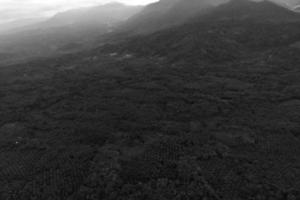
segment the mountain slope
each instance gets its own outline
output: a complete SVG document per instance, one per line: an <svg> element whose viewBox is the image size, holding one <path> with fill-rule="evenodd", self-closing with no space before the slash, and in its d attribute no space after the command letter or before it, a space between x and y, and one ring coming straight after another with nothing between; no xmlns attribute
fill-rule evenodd
<svg viewBox="0 0 300 200"><path fill-rule="evenodd" d="M121 44L104 46L106 51L117 51L135 54L145 56L155 56L167 58L172 60L201 61L212 61L216 62L231 61L242 56L247 56L248 53L257 50L262 51L271 48L292 44L300 39L300 15L283 7L270 2L256 2L245 0L234 0L225 4L219 6L213 9L207 15L201 15L196 19L190 20L187 24L158 32L144 36L135 37Z"/></svg>
<svg viewBox="0 0 300 200"><path fill-rule="evenodd" d="M277 4L283 5L289 8L293 8L298 5L300 5L300 0L271 0L274 2L279 3Z"/></svg>
<svg viewBox="0 0 300 200"><path fill-rule="evenodd" d="M123 21L139 12L143 8L140 6L129 6L118 3L112 3L95 7L73 10L60 13L48 20L31 26L20 29L16 32L10 32L12 33L0 36L0 54L7 55L13 55L14 61L18 58L35 57L40 57L65 53L81 50L82 48L89 47L95 43L101 35L111 32L114 28L116 26ZM7 60L7 56L6 59L1 60Z"/></svg>
<svg viewBox="0 0 300 200"><path fill-rule="evenodd" d="M215 9L212 13L207 15L203 20L209 20L207 19L218 20L239 20L237 19L243 20L266 21L278 22L287 21L296 21L300 19L298 14L276 3L266 0L261 1L241 0L231 0L229 3L221 5Z"/></svg>
<svg viewBox="0 0 300 200"><path fill-rule="evenodd" d="M48 27L73 26L95 27L110 26L115 26L116 24L126 20L130 17L140 12L143 7L141 6L130 6L119 3L111 3L95 7L82 9L72 10L58 14L46 22L44 25Z"/></svg>
<svg viewBox="0 0 300 200"><path fill-rule="evenodd" d="M217 5L223 2L226 2L226 0L200 0L202 1L196 0L161 0L161 1L149 5L145 7L145 9L136 15L129 19L127 23L125 24L123 28L128 31L133 31L136 33L149 33L177 25L183 24L191 18L196 16L200 14L203 14L207 12L212 8Z"/></svg>
<svg viewBox="0 0 300 200"><path fill-rule="evenodd" d="M95 50L23 64L0 68L0 199L14 199L23 200L36 199L85 200L90 199L113 200L189 200L203 199L210 200L291 200L300 199L300 139L300 56L300 49L289 47L289 43L298 38L300 25L295 22L271 23L267 21L242 20L238 18L234 20L198 22L149 35L136 37L123 46L124 54L104 54ZM151 55L172 58L180 62L171 62ZM260 45L268 50L250 48L250 44ZM145 56L126 55L127 51ZM245 58L237 55L246 51ZM227 61L217 63L211 61Z"/></svg>
<svg viewBox="0 0 300 200"><path fill-rule="evenodd" d="M100 48L52 58L38 60L5 67L0 65L0 200L151 200L300 200L300 194L300 49L290 46L300 39L300 26L294 17L276 21L273 14L267 13L275 6L253 8L261 4L231 2L225 6L214 9L207 15L200 15L198 20L188 20L189 24L179 26L144 36L139 35L121 43L126 36L113 40L118 44L110 46L110 52L106 53ZM279 14L289 12L275 7ZM11 56L0 53L0 58ZM251 13L245 13L250 6Z"/></svg>

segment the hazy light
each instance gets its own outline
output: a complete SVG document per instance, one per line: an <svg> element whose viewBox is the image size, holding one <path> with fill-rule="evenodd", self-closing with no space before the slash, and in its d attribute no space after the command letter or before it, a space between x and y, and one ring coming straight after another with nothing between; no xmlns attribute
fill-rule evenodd
<svg viewBox="0 0 300 200"><path fill-rule="evenodd" d="M17 20L20 20L36 18L45 17L53 15L58 12L81 7L92 6L106 3L111 2L116 2L116 0L4 0L0 0L0 24L1 24ZM147 4L158 0L117 0L119 2L132 5L140 5Z"/></svg>

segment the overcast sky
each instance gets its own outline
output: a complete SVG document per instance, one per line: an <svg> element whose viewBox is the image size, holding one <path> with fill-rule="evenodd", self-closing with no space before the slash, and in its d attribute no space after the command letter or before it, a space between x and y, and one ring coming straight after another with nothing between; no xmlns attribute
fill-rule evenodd
<svg viewBox="0 0 300 200"><path fill-rule="evenodd" d="M116 0L0 0L0 24L1 24L17 20L21 20L26 19L43 17L50 16L58 12L74 8L80 7L97 5L109 2L116 1ZM147 4L158 0L118 0L120 2L133 5L138 5Z"/></svg>

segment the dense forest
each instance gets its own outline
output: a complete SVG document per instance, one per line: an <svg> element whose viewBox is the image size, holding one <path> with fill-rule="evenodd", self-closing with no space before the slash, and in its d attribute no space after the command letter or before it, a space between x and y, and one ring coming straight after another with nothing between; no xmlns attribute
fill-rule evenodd
<svg viewBox="0 0 300 200"><path fill-rule="evenodd" d="M197 200L300 200L300 15L270 2L251 2L247 0L233 0L225 4L219 5L208 13L193 16L188 22L147 34L137 35L124 29L105 37L106 43L91 49L54 57L33 59L19 63L0 66L0 199L7 200Z"/></svg>

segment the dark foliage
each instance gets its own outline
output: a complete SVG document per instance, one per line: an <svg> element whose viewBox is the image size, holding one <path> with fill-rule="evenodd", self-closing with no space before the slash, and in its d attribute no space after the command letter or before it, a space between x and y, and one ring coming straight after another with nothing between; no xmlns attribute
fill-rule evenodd
<svg viewBox="0 0 300 200"><path fill-rule="evenodd" d="M0 67L0 200L17 200L52 199L59 200L159 200L196 200L200 199L225 200L296 200L300 198L300 142L299 137L300 125L300 50L296 44L300 39L298 22L263 23L247 20L243 22L229 20L225 23L203 24L199 26L186 25L147 36L143 36L93 50L61 57L38 60L17 65L4 66Z"/></svg>

